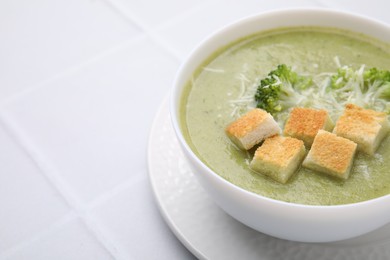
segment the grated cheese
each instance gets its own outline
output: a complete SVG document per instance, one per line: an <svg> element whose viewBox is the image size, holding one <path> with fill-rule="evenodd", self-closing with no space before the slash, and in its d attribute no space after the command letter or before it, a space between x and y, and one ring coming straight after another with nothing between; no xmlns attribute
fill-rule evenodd
<svg viewBox="0 0 390 260"><path fill-rule="evenodd" d="M217 69L208 67L203 67L204 72L205 71L217 73L225 73L225 70L221 69Z"/></svg>
<svg viewBox="0 0 390 260"><path fill-rule="evenodd" d="M390 111L390 103L385 100L378 97L379 93L375 90L378 85L374 85L367 90L365 87L364 79L365 65L362 65L358 70L354 70L347 66L341 66L338 56L334 56L334 62L338 68L345 71L345 78L341 77L336 80L336 85L343 83L343 86L337 89L330 88L331 80L332 76L336 75L335 73L327 72L320 73L312 77L313 82L312 86L302 90L294 89L291 84L287 84L283 87L284 91L290 92L293 98L287 101L286 107L311 107L317 109L324 109L328 111L332 120L336 121L344 109L346 103L352 103L362 107L374 109L378 111ZM234 99L229 101L232 108L231 117L237 118L247 111L256 107L256 102L254 98L260 78L251 81L246 77L244 73L239 73L236 78L239 82L240 92ZM289 112L289 108L274 115L275 119L281 124L287 119ZM276 81L273 85L283 84L277 76L273 76ZM347 79L347 82L342 82Z"/></svg>

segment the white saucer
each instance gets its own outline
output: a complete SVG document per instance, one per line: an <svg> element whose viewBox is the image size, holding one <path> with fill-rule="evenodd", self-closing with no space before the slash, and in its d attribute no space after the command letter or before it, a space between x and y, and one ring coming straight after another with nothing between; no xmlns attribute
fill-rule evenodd
<svg viewBox="0 0 390 260"><path fill-rule="evenodd" d="M178 238L196 257L203 259L259 259L263 260L288 259L365 259L390 259L390 225L360 237L335 243L317 244L310 244L281 240L255 231L232 218L214 204L199 184L191 171L180 149L171 125L167 99L160 109L155 119L150 135L148 151L148 159L150 179L158 205L165 220Z"/></svg>

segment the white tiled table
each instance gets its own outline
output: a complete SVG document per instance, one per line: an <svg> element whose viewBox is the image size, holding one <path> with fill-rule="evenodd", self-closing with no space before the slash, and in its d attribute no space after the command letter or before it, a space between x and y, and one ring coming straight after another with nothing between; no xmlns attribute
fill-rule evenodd
<svg viewBox="0 0 390 260"><path fill-rule="evenodd" d="M147 172L146 151L149 129L158 108L169 91L175 72L190 50L204 37L225 24L250 14L278 8L295 7L324 7L351 11L375 17L390 24L390 3L386 0L277 0L267 1L245 0L169 0L165 1L149 0L71 0L65 1L35 0L2 0L0 4L0 259L193 259L192 255L179 242L162 219L152 195Z"/></svg>

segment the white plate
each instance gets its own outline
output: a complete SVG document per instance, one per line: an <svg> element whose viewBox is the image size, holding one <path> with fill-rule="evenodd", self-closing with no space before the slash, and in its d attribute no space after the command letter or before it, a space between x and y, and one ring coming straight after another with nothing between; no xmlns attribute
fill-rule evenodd
<svg viewBox="0 0 390 260"><path fill-rule="evenodd" d="M190 170L177 141L171 125L167 99L161 107L155 119L150 135L148 151L148 160L150 179L158 205L165 220L178 238L197 258L208 259L259 259L263 260L288 259L365 259L390 259L390 225L360 237L335 243L317 244L310 244L281 240L255 231L232 218L214 204L199 184Z"/></svg>

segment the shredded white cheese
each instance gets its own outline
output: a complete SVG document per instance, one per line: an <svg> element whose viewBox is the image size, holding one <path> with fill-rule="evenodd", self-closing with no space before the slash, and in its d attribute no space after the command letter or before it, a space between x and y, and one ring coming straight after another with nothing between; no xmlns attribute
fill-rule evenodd
<svg viewBox="0 0 390 260"><path fill-rule="evenodd" d="M338 56L335 56L333 59L338 68L342 67L341 66L341 64Z"/></svg>
<svg viewBox="0 0 390 260"><path fill-rule="evenodd" d="M241 116L248 111L256 107L256 103L254 99L254 96L256 92L258 79L251 83L249 79L242 73L239 73L235 78L239 81L240 91L238 95L234 100L230 100L229 102L232 109L230 116L234 118L237 118ZM229 91L227 95L231 94Z"/></svg>
<svg viewBox="0 0 390 260"><path fill-rule="evenodd" d="M212 68L208 67L203 67L204 72L205 71L217 73L225 73L225 70L221 69Z"/></svg>
<svg viewBox="0 0 390 260"><path fill-rule="evenodd" d="M365 89L364 80L365 65L362 65L357 71L347 66L342 66L338 57L336 55L333 59L337 67L345 73L345 77L338 78L335 82L336 86L340 84L341 88L330 88L331 78L337 74L329 72L320 73L312 77L313 85L303 90L294 89L291 85L284 85L283 90L291 93L292 99L287 101L286 107L294 107L298 106L305 107L311 107L317 109L324 109L328 111L332 120L336 121L344 109L346 103L352 103L362 107L374 109L380 111L390 111L390 103L385 100L378 97L379 93L375 90L378 85L374 85L368 89ZM231 116L237 118L247 111L256 107L256 103L254 98L260 79L258 78L252 81L246 77L244 73L239 73L236 78L240 89L238 96L228 102L232 108ZM288 109L275 114L275 119L279 122L283 122L288 118L289 111ZM282 83L278 77L274 76L275 81L274 86Z"/></svg>

